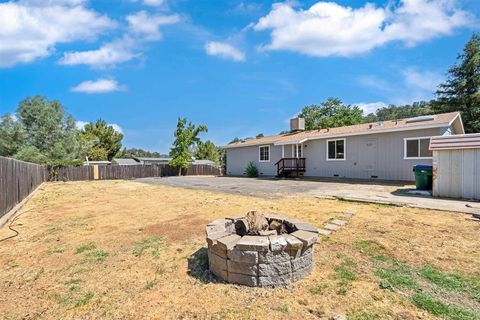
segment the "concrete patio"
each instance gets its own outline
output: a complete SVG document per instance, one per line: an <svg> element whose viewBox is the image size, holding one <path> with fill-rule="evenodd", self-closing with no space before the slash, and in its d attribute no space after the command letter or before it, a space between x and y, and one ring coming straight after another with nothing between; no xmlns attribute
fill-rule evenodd
<svg viewBox="0 0 480 320"><path fill-rule="evenodd" d="M183 177L147 178L135 180L142 183L155 184L160 184L177 187L193 189L202 189L216 192L247 195L265 198L302 197L336 198L354 201L371 202L394 205L466 213L480 213L480 203L460 200L431 198L431 196L414 195L410 193L416 187L413 185L384 182L370 182L350 180L306 179L244 178L236 177L183 176Z"/></svg>

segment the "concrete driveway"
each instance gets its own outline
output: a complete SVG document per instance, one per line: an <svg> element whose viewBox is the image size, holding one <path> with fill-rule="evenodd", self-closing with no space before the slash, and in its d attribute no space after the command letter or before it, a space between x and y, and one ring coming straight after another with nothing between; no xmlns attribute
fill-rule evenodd
<svg viewBox="0 0 480 320"><path fill-rule="evenodd" d="M338 198L348 200L380 203L439 210L472 213L480 213L480 203L447 199L439 199L428 196L413 195L409 192L414 191L414 186L402 184L338 180L312 180L304 179L300 180L290 179L260 178L222 177L200 176L185 176L181 177L147 178L135 180L142 183L166 185L176 187L207 190L217 192L239 194L266 198L303 197Z"/></svg>

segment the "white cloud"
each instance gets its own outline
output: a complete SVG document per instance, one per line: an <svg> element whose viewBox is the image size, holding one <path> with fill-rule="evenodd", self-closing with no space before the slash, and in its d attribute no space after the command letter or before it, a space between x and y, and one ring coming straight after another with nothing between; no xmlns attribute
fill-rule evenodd
<svg viewBox="0 0 480 320"><path fill-rule="evenodd" d="M439 84L445 80L445 76L438 72L430 70L422 70L416 67L410 66L398 71L399 76L393 83L384 79L374 76L363 76L357 79L359 84L366 87L374 89L376 93L383 96L382 100L386 99L388 103L399 104L410 104L415 101L427 100L426 101L434 98L434 93L438 87Z"/></svg>
<svg viewBox="0 0 480 320"><path fill-rule="evenodd" d="M57 44L74 42L81 40L93 40L101 33L116 26L115 22L85 6L85 1L79 0L49 0L45 1L35 0L25 0L21 1L11 1L0 3L0 67L9 67L21 63L28 63L50 55L54 51Z"/></svg>
<svg viewBox="0 0 480 320"><path fill-rule="evenodd" d="M132 2L142 2L142 4L149 6L156 7L160 7L164 5L165 3L165 1L163 0L129 0Z"/></svg>
<svg viewBox="0 0 480 320"><path fill-rule="evenodd" d="M217 56L239 62L245 61L245 54L241 51L233 46L229 44L221 42L212 42L205 43L205 49L206 53L213 56Z"/></svg>
<svg viewBox="0 0 480 320"><path fill-rule="evenodd" d="M123 131L122 129L118 124L112 123L107 125L114 127L112 128L119 133L122 133L123 135Z"/></svg>
<svg viewBox="0 0 480 320"><path fill-rule="evenodd" d="M129 37L124 37L124 38L105 44L98 49L94 50L80 51L68 52L64 53L63 57L59 60L59 64L66 65L78 65L83 64L91 66L95 68L102 68L108 66L112 66L116 64L125 62L141 56L141 53L135 52L134 49L136 46L136 41Z"/></svg>
<svg viewBox="0 0 480 320"><path fill-rule="evenodd" d="M164 4L164 0L143 0L143 2L145 5L154 6L162 6Z"/></svg>
<svg viewBox="0 0 480 320"><path fill-rule="evenodd" d="M83 130L85 127L89 122L85 121L81 121L79 120L75 122L75 126L77 130Z"/></svg>
<svg viewBox="0 0 480 320"><path fill-rule="evenodd" d="M84 130L85 126L91 122L85 121L83 121L79 120L75 122L76 129L79 130ZM118 124L114 123L107 124L113 127L114 130L118 132L123 134L124 133L123 130Z"/></svg>
<svg viewBox="0 0 480 320"><path fill-rule="evenodd" d="M149 41L160 40L162 35L159 29L161 25L165 25L177 23L181 18L177 15L149 15L146 11L141 11L126 17L128 24L128 32L122 37L106 44L102 45L99 49L83 51L66 52L58 63L64 65L79 65L81 64L88 65L94 68L103 68L113 66L120 63L123 63L142 56L141 50L144 42Z"/></svg>
<svg viewBox="0 0 480 320"><path fill-rule="evenodd" d="M431 71L421 71L415 68L410 67L402 71L404 78L406 84L410 87L419 90L431 92L435 92L441 82L443 82L445 77L441 74L437 72Z"/></svg>
<svg viewBox="0 0 480 320"><path fill-rule="evenodd" d="M85 93L90 94L105 93L124 90L127 88L125 86L119 85L117 81L112 79L99 79L94 81L86 81L82 82L76 86L71 88L71 92Z"/></svg>
<svg viewBox="0 0 480 320"><path fill-rule="evenodd" d="M151 15L144 11L140 11L136 13L125 17L128 22L130 32L134 34L143 36L147 40L157 40L161 39L162 35L159 29L161 25L165 25L174 24L180 21L179 15L171 15L167 16L163 15Z"/></svg>
<svg viewBox="0 0 480 320"><path fill-rule="evenodd" d="M273 5L270 13L260 19L254 26L254 30L271 30L271 42L266 45L259 47L264 50L288 50L319 57L330 56L350 56L366 52L392 41L403 41L408 47L439 36L452 34L456 28L472 25L474 19L472 15L456 7L456 0L399 0L396 6L381 8L369 3L359 8L353 8L337 4L333 2L318 2L306 10L300 9L295 9L292 3L278 3Z"/></svg>
<svg viewBox="0 0 480 320"><path fill-rule="evenodd" d="M371 113L375 113L375 111L381 108L389 106L385 103L380 101L379 102L375 102L365 103L366 102L354 103L353 105L357 106L361 109L363 110L364 115L367 115Z"/></svg>

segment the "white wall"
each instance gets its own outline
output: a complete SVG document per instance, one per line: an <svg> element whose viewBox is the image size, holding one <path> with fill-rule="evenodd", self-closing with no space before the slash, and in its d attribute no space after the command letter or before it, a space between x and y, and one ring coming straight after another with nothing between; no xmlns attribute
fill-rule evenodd
<svg viewBox="0 0 480 320"><path fill-rule="evenodd" d="M480 200L480 149L470 149L468 150L452 150L434 151L433 165L434 167L433 190L433 196L438 197L459 198Z"/></svg>

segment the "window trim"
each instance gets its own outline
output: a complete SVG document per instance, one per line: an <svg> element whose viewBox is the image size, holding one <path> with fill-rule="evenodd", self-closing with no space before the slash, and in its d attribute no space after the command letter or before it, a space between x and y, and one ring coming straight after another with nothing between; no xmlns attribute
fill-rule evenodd
<svg viewBox="0 0 480 320"><path fill-rule="evenodd" d="M259 162L270 162L271 160L271 152L270 152L271 150L270 145L262 145L258 147ZM261 160L261 148L265 148L263 147L268 147L268 160Z"/></svg>
<svg viewBox="0 0 480 320"><path fill-rule="evenodd" d="M303 143L299 144L292 144L293 150L292 149L293 158L302 158L304 157L303 150ZM300 147L300 154L298 154L298 147Z"/></svg>
<svg viewBox="0 0 480 320"><path fill-rule="evenodd" d="M407 141L416 140L421 141L419 140L426 139L431 139L432 136L425 136L421 137L414 137L404 138L404 160L422 160L433 159L433 155L430 157L407 157ZM418 143L418 153L420 156L420 143Z"/></svg>
<svg viewBox="0 0 480 320"><path fill-rule="evenodd" d="M326 161L346 161L347 155L346 138L340 138L338 139L332 139L326 140ZM344 144L344 158L342 159L331 159L328 157L329 145L328 147L329 142L334 141L341 141L339 140L343 140ZM335 149L335 153L336 155L336 151Z"/></svg>

